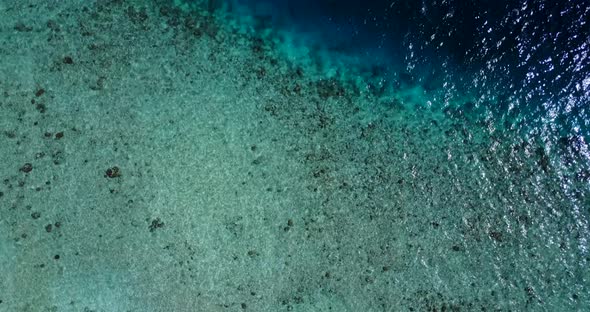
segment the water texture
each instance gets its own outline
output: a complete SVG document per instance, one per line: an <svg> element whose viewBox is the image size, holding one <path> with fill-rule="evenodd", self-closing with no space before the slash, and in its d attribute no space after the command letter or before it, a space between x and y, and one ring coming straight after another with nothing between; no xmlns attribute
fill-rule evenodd
<svg viewBox="0 0 590 312"><path fill-rule="evenodd" d="M589 198L588 104L590 99L589 36L590 4L585 1L424 1L114 0L0 1L0 277L0 311L586 311L590 309Z"/></svg>

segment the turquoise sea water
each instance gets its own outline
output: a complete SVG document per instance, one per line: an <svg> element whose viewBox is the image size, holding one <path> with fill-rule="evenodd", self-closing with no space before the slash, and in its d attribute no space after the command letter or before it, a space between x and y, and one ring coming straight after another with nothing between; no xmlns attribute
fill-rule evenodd
<svg viewBox="0 0 590 312"><path fill-rule="evenodd" d="M584 2L510 2L498 7L485 3L381 1L375 2L114 0L0 1L0 311L585 311L590 308L589 201L588 101L590 94L587 21L590 6Z"/></svg>

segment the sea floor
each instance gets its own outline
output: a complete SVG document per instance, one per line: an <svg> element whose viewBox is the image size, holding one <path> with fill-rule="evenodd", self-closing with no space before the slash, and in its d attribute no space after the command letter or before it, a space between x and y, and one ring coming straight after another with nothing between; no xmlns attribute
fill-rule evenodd
<svg viewBox="0 0 590 312"><path fill-rule="evenodd" d="M327 77L312 59L291 60L283 56L273 42L199 6L184 11L166 1L1 0L0 11L0 311L582 311L589 307L588 200L583 186L589 177L576 175L565 184L555 159L534 141L529 142L508 131L491 131L489 122L462 111L435 112L417 95L424 93L416 86L383 95L364 88L353 68Z"/></svg>

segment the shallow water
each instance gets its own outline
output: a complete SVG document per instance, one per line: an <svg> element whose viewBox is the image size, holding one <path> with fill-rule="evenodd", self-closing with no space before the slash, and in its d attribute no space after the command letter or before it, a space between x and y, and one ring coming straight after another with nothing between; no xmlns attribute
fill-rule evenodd
<svg viewBox="0 0 590 312"><path fill-rule="evenodd" d="M588 44L590 4L583 1L481 3L453 1L285 1L255 0L215 1L121 0L41 2L32 0L0 3L0 174L0 311L584 311L590 309L589 200L588 102L590 98Z"/></svg>

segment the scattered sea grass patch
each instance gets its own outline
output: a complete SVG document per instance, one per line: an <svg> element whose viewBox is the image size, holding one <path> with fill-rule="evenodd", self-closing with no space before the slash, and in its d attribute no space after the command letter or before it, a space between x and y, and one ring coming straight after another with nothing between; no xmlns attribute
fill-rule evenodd
<svg viewBox="0 0 590 312"><path fill-rule="evenodd" d="M497 242L502 242L503 240L503 236L501 232L493 231L491 231L487 234L489 234L490 238Z"/></svg>
<svg viewBox="0 0 590 312"><path fill-rule="evenodd" d="M585 183L589 181L590 181L590 170L586 169L581 169L575 174L575 178L580 182L584 182Z"/></svg>
<svg viewBox="0 0 590 312"><path fill-rule="evenodd" d="M256 38L252 39L251 49L253 53L258 54L263 54L265 51L265 43L263 39L259 38Z"/></svg>
<svg viewBox="0 0 590 312"><path fill-rule="evenodd" d="M203 35L203 31L200 26L200 22L197 22L196 17L192 16L186 16L184 22L184 26L188 32L192 34L196 37L199 38Z"/></svg>
<svg viewBox="0 0 590 312"><path fill-rule="evenodd" d="M295 71L295 75L300 78L302 78L304 74L304 72L302 68L301 67L297 67Z"/></svg>
<svg viewBox="0 0 590 312"><path fill-rule="evenodd" d="M164 225L160 218L156 218L152 220L149 226L149 231L152 232L153 232L158 229L163 227Z"/></svg>
<svg viewBox="0 0 590 312"><path fill-rule="evenodd" d="M170 6L164 6L166 5L159 7L159 12L161 16L165 16L166 17L170 15L172 14L170 13L174 13L178 14L178 12L174 12L179 10Z"/></svg>
<svg viewBox="0 0 590 312"><path fill-rule="evenodd" d="M49 29L54 32L59 32L61 30L59 25L56 21L49 19L46 24Z"/></svg>
<svg viewBox="0 0 590 312"><path fill-rule="evenodd" d="M256 158L252 161L253 166L254 165L259 165L263 163L264 159L262 156L260 156Z"/></svg>
<svg viewBox="0 0 590 312"><path fill-rule="evenodd" d="M287 225L282 229L286 232L287 232L293 227L294 223L292 219L288 219L287 221Z"/></svg>
<svg viewBox="0 0 590 312"><path fill-rule="evenodd" d="M119 167L115 166L111 167L112 168L107 169L104 176L110 178L116 178L121 177L121 172Z"/></svg>
<svg viewBox="0 0 590 312"><path fill-rule="evenodd" d="M550 172L549 171L550 162L549 158L546 153L544 148L540 147L538 148L537 148L535 152L538 157L538 159L537 163L542 170L546 173Z"/></svg>
<svg viewBox="0 0 590 312"><path fill-rule="evenodd" d="M71 56L65 56L63 59L63 63L66 64L70 65L73 64L74 64L74 62Z"/></svg>
<svg viewBox="0 0 590 312"><path fill-rule="evenodd" d="M30 26L25 25L23 22L17 22L14 27L14 31L15 30L19 32L30 32L34 29Z"/></svg>
<svg viewBox="0 0 590 312"><path fill-rule="evenodd" d="M15 131L10 130L8 131L4 131L4 133L6 137L12 139L17 137L15 136L17 136Z"/></svg>
<svg viewBox="0 0 590 312"><path fill-rule="evenodd" d="M214 39L215 39L220 31L219 27L215 24L212 18L206 18L203 24L203 29L205 34Z"/></svg>
<svg viewBox="0 0 590 312"><path fill-rule="evenodd" d="M99 91L104 89L105 87L106 78L107 77L101 76L97 78L96 83L89 86L90 89L95 91Z"/></svg>
<svg viewBox="0 0 590 312"><path fill-rule="evenodd" d="M382 101L380 101L380 105L384 108L389 111L395 112L399 112L405 110L406 108L403 103L399 98L392 98Z"/></svg>
<svg viewBox="0 0 590 312"><path fill-rule="evenodd" d="M42 96L45 92L46 91L42 88L38 89L35 93L35 96L38 97Z"/></svg>
<svg viewBox="0 0 590 312"><path fill-rule="evenodd" d="M62 131L57 133L56 132L55 137L56 139L60 139L64 137L64 132Z"/></svg>
<svg viewBox="0 0 590 312"><path fill-rule="evenodd" d="M335 79L329 79L319 80L316 84L317 91L320 98L325 99L332 97L340 97L345 95L345 89L341 83Z"/></svg>
<svg viewBox="0 0 590 312"><path fill-rule="evenodd" d="M160 8L160 14L163 16L168 18L167 21L167 25L172 28L175 28L180 25L181 21L180 22L180 17L181 13L179 9L174 7L164 7Z"/></svg>
<svg viewBox="0 0 590 312"><path fill-rule="evenodd" d="M37 103L35 108L37 108L35 109L41 113L45 113L46 112L46 108L45 104L41 103Z"/></svg>
<svg viewBox="0 0 590 312"><path fill-rule="evenodd" d="M266 75L266 69L263 67L258 68L260 69L255 70L256 75L258 79L261 79L265 77Z"/></svg>
<svg viewBox="0 0 590 312"><path fill-rule="evenodd" d="M145 22L148 18L148 15L145 8L140 8L142 9L136 10L133 6L129 6L126 10L126 14L133 24L141 24Z"/></svg>
<svg viewBox="0 0 590 312"><path fill-rule="evenodd" d="M33 169L33 167L31 163L26 163L18 170L25 173L28 173L32 171Z"/></svg>
<svg viewBox="0 0 590 312"><path fill-rule="evenodd" d="M278 110L279 109L277 104L271 102L264 104L264 109L265 111L271 113L269 114L273 116L277 116L279 115Z"/></svg>
<svg viewBox="0 0 590 312"><path fill-rule="evenodd" d="M51 157L55 165L59 165L63 163L64 159L64 155L63 151L57 150L53 152L52 151Z"/></svg>

